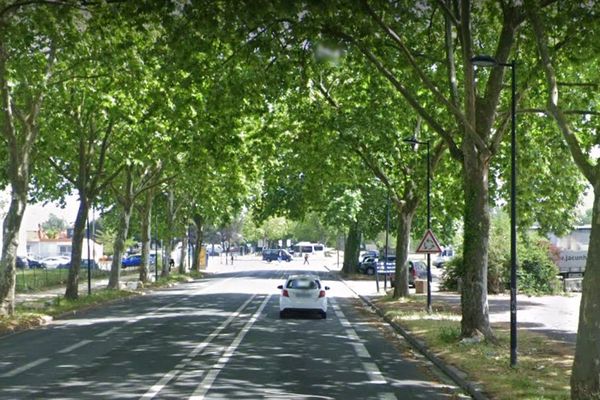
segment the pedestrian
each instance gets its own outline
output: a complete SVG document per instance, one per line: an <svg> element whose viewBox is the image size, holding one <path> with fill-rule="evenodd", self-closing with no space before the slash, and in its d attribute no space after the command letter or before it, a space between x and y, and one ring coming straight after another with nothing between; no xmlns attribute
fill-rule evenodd
<svg viewBox="0 0 600 400"><path fill-rule="evenodd" d="M169 265L169 270L170 272L173 267L174 267L175 263L173 258L170 258Z"/></svg>
<svg viewBox="0 0 600 400"><path fill-rule="evenodd" d="M280 249L278 252L278 262L280 263L282 260L282 252Z"/></svg>
<svg viewBox="0 0 600 400"><path fill-rule="evenodd" d="M234 257L233 252L232 252L230 257L231 261L231 265L233 265Z"/></svg>
<svg viewBox="0 0 600 400"><path fill-rule="evenodd" d="M304 264L309 264L309 263L308 259L309 255L308 253L305 253L304 258Z"/></svg>

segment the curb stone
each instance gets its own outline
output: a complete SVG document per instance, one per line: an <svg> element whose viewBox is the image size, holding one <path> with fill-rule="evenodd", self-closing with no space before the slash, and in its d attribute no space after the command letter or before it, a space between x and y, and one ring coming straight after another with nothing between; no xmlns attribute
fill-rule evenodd
<svg viewBox="0 0 600 400"><path fill-rule="evenodd" d="M369 307L398 333L402 335L411 345L422 354L438 368L443 372L459 386L469 394L474 400L489 400L476 385L466 379L466 374L455 367L447 364L429 350L424 343L417 339L408 331L385 315L381 309L372 303L370 299L358 293L343 279L338 276L339 280L354 293ZM325 266L326 269L331 272L329 268Z"/></svg>

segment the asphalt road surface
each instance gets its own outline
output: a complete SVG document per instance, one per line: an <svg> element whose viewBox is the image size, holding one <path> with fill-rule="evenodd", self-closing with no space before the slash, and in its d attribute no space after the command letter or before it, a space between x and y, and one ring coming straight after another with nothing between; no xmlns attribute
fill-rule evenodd
<svg viewBox="0 0 600 400"><path fill-rule="evenodd" d="M461 391L409 349L406 343L364 308L343 283L334 280L323 267L305 266L298 260L288 263L267 263L257 260L247 260L231 266L214 268L219 272L209 278L88 311L72 319L56 321L47 327L0 338L0 398L30 399L109 399L263 399L452 399ZM288 273L306 268L320 275L325 284L330 286L328 318L324 320L308 315L280 320L277 287Z"/></svg>

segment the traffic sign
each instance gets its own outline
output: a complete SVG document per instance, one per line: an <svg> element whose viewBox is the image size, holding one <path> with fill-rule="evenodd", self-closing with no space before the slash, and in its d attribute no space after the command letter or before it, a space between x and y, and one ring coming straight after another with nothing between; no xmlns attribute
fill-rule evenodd
<svg viewBox="0 0 600 400"><path fill-rule="evenodd" d="M438 253L442 251L441 247L437 239L433 233L430 229L428 229L416 250L417 253Z"/></svg>

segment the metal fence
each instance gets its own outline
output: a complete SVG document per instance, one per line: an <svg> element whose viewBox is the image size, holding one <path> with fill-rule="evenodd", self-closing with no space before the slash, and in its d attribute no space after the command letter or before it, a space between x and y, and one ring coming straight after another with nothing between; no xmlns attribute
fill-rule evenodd
<svg viewBox="0 0 600 400"><path fill-rule="evenodd" d="M49 288L64 286L67 282L69 271L68 269L18 269L16 276L16 293L34 292ZM91 280L98 279L108 278L110 274L110 269L91 269ZM121 268L121 275L131 275L140 273L138 267ZM86 282L88 278L88 272L86 267L80 270L79 280L80 284ZM151 265L151 272L155 269Z"/></svg>

